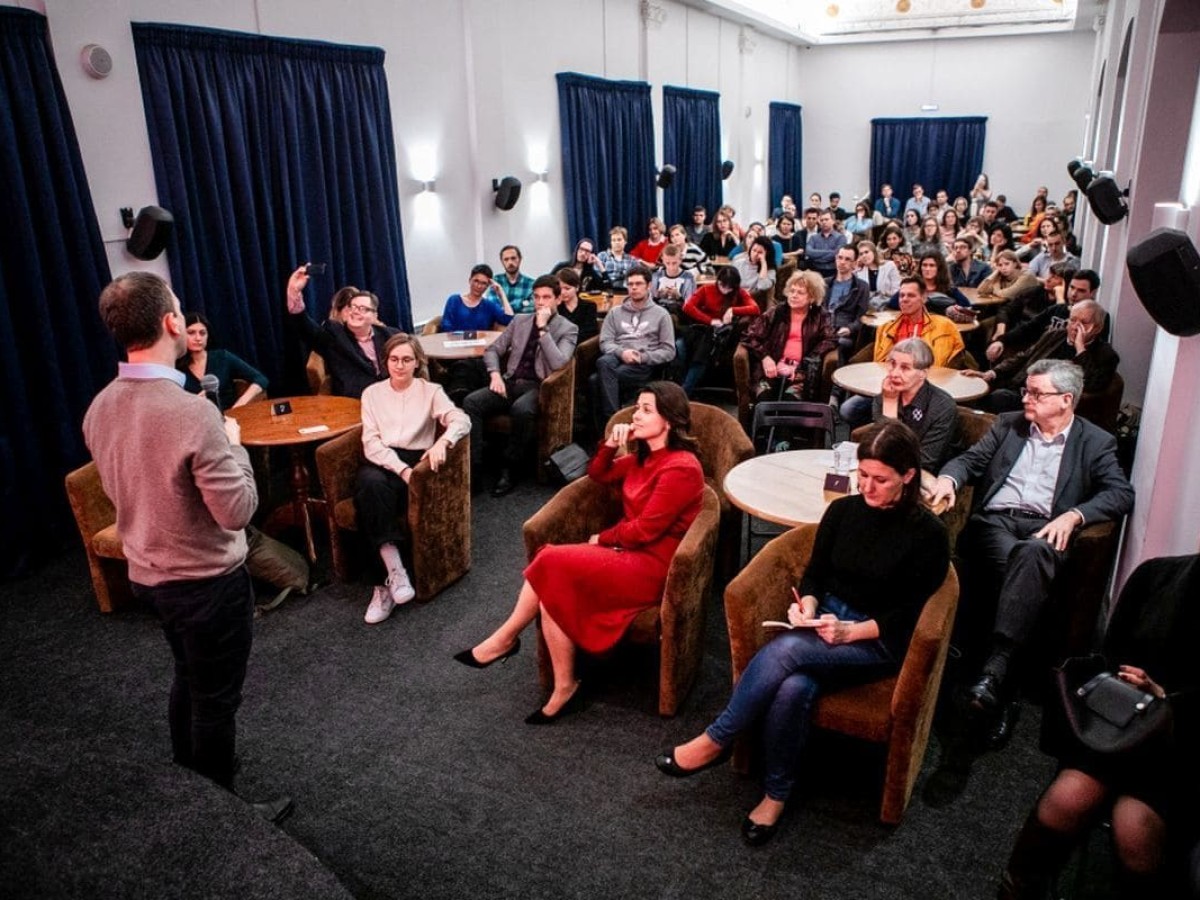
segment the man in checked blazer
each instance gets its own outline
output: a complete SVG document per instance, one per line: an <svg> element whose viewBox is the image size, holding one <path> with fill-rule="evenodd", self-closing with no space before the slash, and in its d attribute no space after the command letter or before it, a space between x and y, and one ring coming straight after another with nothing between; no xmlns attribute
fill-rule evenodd
<svg viewBox="0 0 1200 900"><path fill-rule="evenodd" d="M943 467L934 488L934 502L945 499L953 503L956 491L969 481L975 485L973 513L964 537L966 549L981 576L973 582L998 584L999 592L990 653L979 677L968 692L973 707L991 713L1012 695L1005 687L1011 657L1028 644L1048 597L1051 584L1069 552L1074 533L1085 524L1119 519L1132 509L1135 492L1118 465L1115 438L1073 413L1085 380L1080 366L1065 360L1042 360L1030 365L1022 393L1023 413L1002 413L981 441Z"/></svg>
<svg viewBox="0 0 1200 900"><path fill-rule="evenodd" d="M530 452L535 437L541 382L553 372L568 364L573 357L578 335L578 326L558 314L561 284L555 276L543 275L533 283L532 294L535 312L516 315L501 335L484 353L484 363L489 375L489 386L469 393L462 404L471 421L472 484L479 484L483 457L483 423L490 416L506 413L512 418L512 428L502 462L501 474L492 490L493 496L504 496L513 490L522 462Z"/></svg>

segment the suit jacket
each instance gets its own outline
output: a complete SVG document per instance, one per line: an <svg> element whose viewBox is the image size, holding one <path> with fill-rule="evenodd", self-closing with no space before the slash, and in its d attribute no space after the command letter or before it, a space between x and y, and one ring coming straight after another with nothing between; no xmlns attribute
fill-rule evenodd
<svg viewBox="0 0 1200 900"><path fill-rule="evenodd" d="M861 316L867 312L871 292L868 283L856 277L851 277L848 296L838 309L832 312L832 324L835 331L843 326L849 328L851 337L856 337L861 329ZM836 276L826 279L826 308Z"/></svg>
<svg viewBox="0 0 1200 900"><path fill-rule="evenodd" d="M1089 345L1082 354L1077 354L1067 338L1067 328L1059 327L1048 330L1029 347L1017 353L1003 357L994 367L997 387L1019 388L1024 385L1029 367L1035 362L1044 359L1060 359L1074 362L1082 368L1084 375L1083 393L1096 393L1107 389L1119 364L1119 356L1109 343L1098 340Z"/></svg>
<svg viewBox="0 0 1200 900"><path fill-rule="evenodd" d="M1075 508L1085 517L1085 524L1119 519L1133 508L1134 490L1122 471L1117 460L1115 437L1077 416L1073 420L1065 446L1052 503L1051 519ZM991 429L977 444L945 465L939 474L949 476L960 486L969 483L977 483L972 511L982 510L1004 483L1020 455L1030 434L1030 423L1025 420L1023 411L999 415Z"/></svg>
<svg viewBox="0 0 1200 900"><path fill-rule="evenodd" d="M391 336L398 333L398 329L380 325L374 325L372 337L379 366L379 370L360 348L356 339L342 323L327 321L318 326L305 312L289 315L290 320L298 327L316 352L323 357L331 379L331 388L334 395L360 399L366 387L387 377L384 345Z"/></svg>
<svg viewBox="0 0 1200 900"><path fill-rule="evenodd" d="M515 372L534 332L535 314L518 314L497 339L484 352L484 363L488 372L500 372L505 377L511 377ZM539 340L533 363L538 380L543 380L553 372L563 367L572 359L578 336L578 326L557 313L548 322L545 332Z"/></svg>

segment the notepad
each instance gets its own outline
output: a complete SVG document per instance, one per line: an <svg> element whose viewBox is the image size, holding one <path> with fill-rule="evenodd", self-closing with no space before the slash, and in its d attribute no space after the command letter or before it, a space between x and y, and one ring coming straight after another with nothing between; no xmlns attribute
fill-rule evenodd
<svg viewBox="0 0 1200 900"><path fill-rule="evenodd" d="M487 342L485 339L465 339L461 340L446 340L443 346L447 349L479 347L486 346Z"/></svg>

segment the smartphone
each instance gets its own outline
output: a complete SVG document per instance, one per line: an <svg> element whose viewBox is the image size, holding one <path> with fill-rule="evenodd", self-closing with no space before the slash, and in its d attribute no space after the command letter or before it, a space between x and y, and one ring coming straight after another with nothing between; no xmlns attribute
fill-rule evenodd
<svg viewBox="0 0 1200 900"><path fill-rule="evenodd" d="M309 276L316 275L324 275L328 264L322 263L313 263L311 262L305 265L305 274Z"/></svg>

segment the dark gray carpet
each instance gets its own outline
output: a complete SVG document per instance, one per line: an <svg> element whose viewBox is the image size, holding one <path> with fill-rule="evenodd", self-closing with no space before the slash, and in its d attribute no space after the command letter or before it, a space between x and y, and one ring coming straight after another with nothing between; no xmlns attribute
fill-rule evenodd
<svg viewBox="0 0 1200 900"><path fill-rule="evenodd" d="M0 591L0 890L4 897L335 897L627 897L982 898L994 895L996 877L1020 822L1053 768L1036 750L1036 714L1028 711L1010 748L978 759L962 794L936 810L916 794L903 825L892 830L877 823L879 754L852 741L819 740L777 839L760 850L743 846L738 824L759 796L758 784L721 768L684 781L665 778L651 764L657 750L694 735L718 711L729 693L729 661L719 598L711 600L705 673L678 718L664 721L655 715L654 660L626 652L586 670L590 708L550 728L530 728L521 719L540 704L531 630L518 657L482 672L466 669L449 658L490 631L509 610L522 578L521 522L551 495L548 489L527 484L502 502L483 495L474 506L474 570L431 604L404 607L380 627L361 622L370 591L365 584L339 585L293 600L259 620L239 724L240 792L252 800L289 792L297 811L279 830L257 819L244 803L171 764L165 710L170 654L151 616L135 608L104 617L97 611L81 552ZM925 780L942 752L936 739L926 759Z"/></svg>

